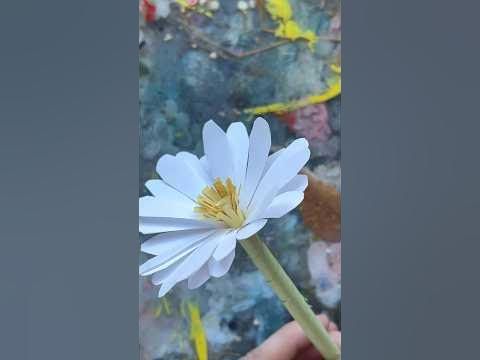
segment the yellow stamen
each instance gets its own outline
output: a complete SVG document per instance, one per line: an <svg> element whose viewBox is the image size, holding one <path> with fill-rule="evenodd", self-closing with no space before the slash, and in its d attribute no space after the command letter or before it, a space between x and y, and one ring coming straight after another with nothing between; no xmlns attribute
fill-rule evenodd
<svg viewBox="0 0 480 360"><path fill-rule="evenodd" d="M218 178L216 178L212 186L208 186L203 189L202 193L197 197L197 205L194 210L204 218L222 222L226 224L228 227L235 228L242 226L245 220L245 216L239 205L238 193L236 188L231 179L229 178L224 182Z"/></svg>

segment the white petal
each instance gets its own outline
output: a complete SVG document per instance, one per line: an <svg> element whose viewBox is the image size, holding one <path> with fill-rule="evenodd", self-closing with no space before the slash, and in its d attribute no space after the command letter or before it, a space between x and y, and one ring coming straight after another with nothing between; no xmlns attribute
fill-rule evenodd
<svg viewBox="0 0 480 360"><path fill-rule="evenodd" d="M140 275L147 276L171 266L207 242L206 238L201 238L196 241L192 240L187 242L177 241L171 241L163 247L165 251L150 259L141 265L139 269ZM216 231L212 231L213 235Z"/></svg>
<svg viewBox="0 0 480 360"><path fill-rule="evenodd" d="M240 122L236 122L231 124L228 128L226 133L230 146L232 150L232 157L234 164L234 175L232 179L237 188L241 188L245 178L247 163L248 159L249 139L247 131L244 125Z"/></svg>
<svg viewBox="0 0 480 360"><path fill-rule="evenodd" d="M200 163L202 167L207 174L210 174L210 169L207 158L205 155L200 158Z"/></svg>
<svg viewBox="0 0 480 360"><path fill-rule="evenodd" d="M141 244L141 251L150 254L157 255L161 255L167 258L175 255L201 240L214 233L216 230L209 230L186 230L162 233L152 237Z"/></svg>
<svg viewBox="0 0 480 360"><path fill-rule="evenodd" d="M175 284L188 278L202 267L209 259L218 244L218 234L215 234L210 237L209 241L206 241L185 258L175 271L172 272L163 282L158 295L160 297L167 293Z"/></svg>
<svg viewBox="0 0 480 360"><path fill-rule="evenodd" d="M280 194L276 197L268 207L262 214L262 218L277 218L281 217L299 205L302 201L304 197L303 192L299 191L291 191Z"/></svg>
<svg viewBox="0 0 480 360"><path fill-rule="evenodd" d="M189 277L188 282L188 288L191 289L195 289L199 287L205 283L210 277L208 264L204 264L199 270Z"/></svg>
<svg viewBox="0 0 480 360"><path fill-rule="evenodd" d="M194 211L193 206L180 202L169 202L162 199L158 197L146 196L139 199L139 216L144 217L163 218L161 217L169 218L192 219L198 219L198 215Z"/></svg>
<svg viewBox="0 0 480 360"><path fill-rule="evenodd" d="M210 176L204 168L199 159L193 154L186 152L180 152L176 154L176 157L179 158L185 162L197 175L203 179L205 183L209 184L213 181L212 180Z"/></svg>
<svg viewBox="0 0 480 360"><path fill-rule="evenodd" d="M285 150L285 148L283 148L279 150L268 156L265 166L263 174L267 173L266 172L271 166L274 162Z"/></svg>
<svg viewBox="0 0 480 360"><path fill-rule="evenodd" d="M198 229L207 229L214 228L218 226L218 224L214 222L203 220L182 219L174 218L161 218L143 217L139 217L139 231L143 234L152 234L164 232L183 230Z"/></svg>
<svg viewBox="0 0 480 360"><path fill-rule="evenodd" d="M161 157L158 162L156 169L158 173L166 183L187 196L194 201L200 193L208 184L189 166L181 159L168 154Z"/></svg>
<svg viewBox="0 0 480 360"><path fill-rule="evenodd" d="M219 261L217 261L213 258L210 259L208 263L208 270L210 275L217 278L222 276L226 274L230 268L233 262L235 255L235 250L232 250L225 258Z"/></svg>
<svg viewBox="0 0 480 360"><path fill-rule="evenodd" d="M152 284L157 286L162 284L166 278L176 270L181 264L181 259L167 268L156 272L153 274L151 278Z"/></svg>
<svg viewBox="0 0 480 360"><path fill-rule="evenodd" d="M227 234L219 241L219 245L218 246L213 254L213 258L218 261L219 261L226 257L231 251L235 249L236 245L236 231L232 231Z"/></svg>
<svg viewBox="0 0 480 360"><path fill-rule="evenodd" d="M267 122L262 118L257 118L253 126L250 137L248 161L245 180L240 192L240 204L242 208L246 208L250 202L261 177L263 173L268 156L271 144L271 138L270 129Z"/></svg>
<svg viewBox="0 0 480 360"><path fill-rule="evenodd" d="M205 154L207 158L210 169L210 174L213 179L218 178L224 180L229 177L233 177L233 164L230 146L226 135L220 127L210 119L203 127L203 141Z"/></svg>
<svg viewBox="0 0 480 360"><path fill-rule="evenodd" d="M189 198L182 193L173 188L167 184L163 180L157 179L149 180L144 184L150 192L155 196L166 202L173 202L192 207L196 204Z"/></svg>
<svg viewBox="0 0 480 360"><path fill-rule="evenodd" d="M164 255L156 256L148 260L139 267L139 274L142 276L148 276L159 271L166 269L174 264L181 259L186 256L199 247L202 243L198 243L193 245L181 252L174 256L169 256L166 260Z"/></svg>
<svg viewBox="0 0 480 360"><path fill-rule="evenodd" d="M293 179L288 182L284 187L280 189L279 193L282 193L290 191L299 191L304 192L308 185L308 179L307 175L296 175Z"/></svg>
<svg viewBox="0 0 480 360"><path fill-rule="evenodd" d="M236 235L239 240L245 239L253 235L259 231L264 227L267 222L267 219L261 219L254 221L246 225L239 230L237 231L237 235Z"/></svg>
<svg viewBox="0 0 480 360"><path fill-rule="evenodd" d="M269 205L282 187L295 177L308 160L310 156L310 152L308 148L308 144L305 139L297 139L285 149L285 150L276 160L265 174L261 180L249 206L248 211L247 221L257 218Z"/></svg>

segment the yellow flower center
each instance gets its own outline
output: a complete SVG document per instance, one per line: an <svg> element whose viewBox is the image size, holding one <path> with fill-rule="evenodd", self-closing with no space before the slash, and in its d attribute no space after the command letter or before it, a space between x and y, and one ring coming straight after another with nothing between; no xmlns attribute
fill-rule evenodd
<svg viewBox="0 0 480 360"><path fill-rule="evenodd" d="M222 222L232 228L238 228L243 225L245 219L245 215L239 206L238 192L230 177L224 182L218 178L216 178L212 186L208 186L203 189L201 194L198 196L197 201L198 206L195 207L195 211L202 217L207 219L211 219Z"/></svg>

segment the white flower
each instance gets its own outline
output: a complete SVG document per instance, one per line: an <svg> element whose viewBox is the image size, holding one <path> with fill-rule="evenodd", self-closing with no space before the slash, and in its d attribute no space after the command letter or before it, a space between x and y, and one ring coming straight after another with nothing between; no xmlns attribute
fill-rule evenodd
<svg viewBox="0 0 480 360"><path fill-rule="evenodd" d="M176 155L164 155L159 159L156 169L162 180L148 180L145 185L153 195L139 198L139 231L144 234L156 234L141 245L141 251L155 256L140 266L140 274L144 276L152 275L152 284L161 285L158 296L164 296L176 283L188 279L188 287L192 289L200 286L210 278L223 276L230 269L235 253L236 241L248 238L263 228L269 218L279 218L298 206L303 199L303 192L307 186L307 176L298 174L309 158L308 142L304 139L297 139L287 147L269 155L271 139L269 126L263 118L257 118L249 136L243 123L232 123L225 134L213 121L206 122L203 129L203 140L205 155L200 159L188 152L181 152Z"/></svg>

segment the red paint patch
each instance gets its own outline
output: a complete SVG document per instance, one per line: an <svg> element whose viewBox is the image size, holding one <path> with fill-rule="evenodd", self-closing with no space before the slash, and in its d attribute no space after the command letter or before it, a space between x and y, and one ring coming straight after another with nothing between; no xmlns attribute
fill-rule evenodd
<svg viewBox="0 0 480 360"><path fill-rule="evenodd" d="M310 141L315 141L324 142L328 140L332 132L328 120L329 118L326 106L324 103L320 104L310 105L300 109L281 115L280 116L281 120L286 123L290 130L295 132L296 134L304 137Z"/></svg>
<svg viewBox="0 0 480 360"><path fill-rule="evenodd" d="M150 22L152 22L156 20L156 7L153 3L148 0L142 0L140 8L144 17L145 21Z"/></svg>

